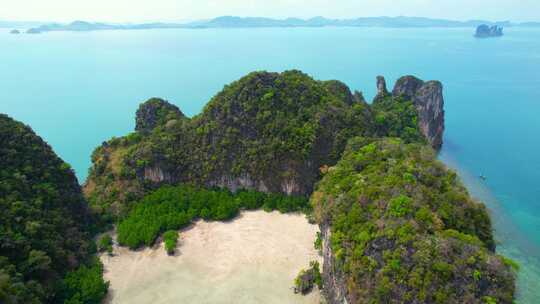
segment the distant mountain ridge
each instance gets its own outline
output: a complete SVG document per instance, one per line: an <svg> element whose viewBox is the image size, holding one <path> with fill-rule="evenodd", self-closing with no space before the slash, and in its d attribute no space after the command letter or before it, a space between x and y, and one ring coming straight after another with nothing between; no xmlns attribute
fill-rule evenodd
<svg viewBox="0 0 540 304"><path fill-rule="evenodd" d="M499 22L493 22L480 20L464 21L466 22L441 19L435 19L420 17L407 17L403 16L395 17L363 17L351 19L330 19L320 16L307 19L292 18L282 19L277 19L258 17L245 17L223 16L211 20L197 26L216 27L309 27L332 26L378 27L453 27L476 26L482 24L510 25L509 21Z"/></svg>
<svg viewBox="0 0 540 304"><path fill-rule="evenodd" d="M350 27L376 27L399 28L417 28L440 27L448 28L459 27L476 27L482 24L502 26L507 27L517 26L540 27L540 22L515 23L508 21L493 22L484 20L459 21L442 19L434 19L422 17L408 17L404 16L392 17L364 17L349 19L331 19L319 16L307 19L294 18L278 19L259 17L222 16L209 20L204 20L185 23L165 23L157 22L153 23L127 24L96 23L83 21L77 21L67 24L56 23L42 24L36 27L31 28L26 32L33 33L37 33L55 31L85 31L108 30L126 30L149 29L178 28L251 28L274 27L323 27L327 26ZM0 22L0 26L8 27L9 22Z"/></svg>

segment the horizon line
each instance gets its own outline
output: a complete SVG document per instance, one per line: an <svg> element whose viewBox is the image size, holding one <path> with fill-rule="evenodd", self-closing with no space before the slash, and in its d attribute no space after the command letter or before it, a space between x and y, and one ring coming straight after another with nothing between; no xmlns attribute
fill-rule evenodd
<svg viewBox="0 0 540 304"><path fill-rule="evenodd" d="M479 18L465 19L453 19L421 16L401 15L389 16L391 15L367 16L363 16L343 18L338 18L326 17L322 15L318 15L310 17L296 17L292 16L286 17L269 17L253 15L221 15L209 18L167 20L165 19L152 19L136 21L111 21L92 19L84 19L80 18L70 19L70 21L55 21L51 20L47 21L37 20L24 20L0 19L0 22L11 23L31 23L50 24L54 23L63 24L67 24L79 21L93 23L126 24L162 23L175 24L187 24L196 22L211 21L220 18L227 17L248 19L251 18L255 18L275 20L280 20L284 21L288 19L294 19L306 21L318 18L323 18L327 20L350 20L374 18L390 18L394 19L401 18L418 18L425 19L467 23L465 22L482 21L493 23L536 23L540 21L515 21L510 19L502 20L496 20Z"/></svg>

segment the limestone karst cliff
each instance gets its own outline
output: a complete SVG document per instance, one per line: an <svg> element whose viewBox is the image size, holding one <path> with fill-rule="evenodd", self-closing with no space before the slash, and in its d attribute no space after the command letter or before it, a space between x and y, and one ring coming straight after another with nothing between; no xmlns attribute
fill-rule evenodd
<svg viewBox="0 0 540 304"><path fill-rule="evenodd" d="M319 167L337 162L348 139L353 135L374 135L373 115L368 104L358 98L360 94L352 94L347 86L337 81L317 81L298 71L288 71L283 73L256 72L228 85L207 104L201 114L189 119L182 116L177 108L163 100L154 99L142 104L137 113L137 131L125 137L114 139L97 148L92 157L93 166L85 187L85 192L90 201L102 211L121 212L124 204L144 193L148 189L167 183L173 184L183 182L194 183L199 185L225 187L234 191L240 188L256 189L260 191L308 195L320 176ZM166 115L156 115L158 108Z"/></svg>
<svg viewBox="0 0 540 304"><path fill-rule="evenodd" d="M164 183L174 184L184 182L228 188L233 191L243 188L254 189L261 191L300 195L310 194L316 181L320 178L319 167L336 164L348 139L354 136L388 136L403 137L410 142L425 139L436 148L440 147L444 128L442 86L436 82L425 82L415 88L405 88L409 82L398 81L394 92L408 91L407 95L395 97L387 91L384 77L377 77L379 93L373 106L366 103L362 94L358 92L352 93L346 85L338 81L317 81L298 71L288 71L283 73L255 72L227 86L210 101L201 114L190 119L185 117L177 107L163 100L154 98L142 104L137 112L135 133L106 142L94 152L92 170L84 190L91 202L103 211L121 212L124 203L142 195L146 190Z"/></svg>
<svg viewBox="0 0 540 304"><path fill-rule="evenodd" d="M444 106L443 87L441 83L437 81L431 81L425 82L413 76L404 76L397 81L392 92L393 96L402 97L407 100L412 100L418 114L418 124L422 133L435 150L442 148L444 128Z"/></svg>
<svg viewBox="0 0 540 304"><path fill-rule="evenodd" d="M373 102L376 102L381 100L389 96L390 95L387 89L387 86L385 78L382 76L377 76L376 78L377 94L374 99Z"/></svg>

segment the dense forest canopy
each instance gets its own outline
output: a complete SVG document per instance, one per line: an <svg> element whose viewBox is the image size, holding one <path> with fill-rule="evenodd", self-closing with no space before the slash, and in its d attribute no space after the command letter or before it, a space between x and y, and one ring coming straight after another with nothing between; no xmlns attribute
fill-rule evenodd
<svg viewBox="0 0 540 304"><path fill-rule="evenodd" d="M63 291L77 293L78 284L70 287L63 286L63 278L69 270L73 270L86 261L93 249L91 240L92 220L80 187L70 166L59 158L45 142L28 127L0 113L0 275L0 303L25 303L62 302Z"/></svg>
<svg viewBox="0 0 540 304"><path fill-rule="evenodd" d="M186 185L173 186L164 186L146 196L139 202L134 203L132 210L118 224L118 243L136 250L140 246L149 246L153 245L158 236L167 230L178 230L187 226L197 219L225 221L232 219L242 210L252 210L262 208L266 211L280 210L281 213L307 211L309 207L308 201L305 197L297 196L287 196L279 194L268 194L251 190L243 190L233 193L226 189L207 189Z"/></svg>
<svg viewBox="0 0 540 304"><path fill-rule="evenodd" d="M512 262L495 254L491 223L485 206L472 200L454 172L447 170L444 165L437 161L433 149L421 144L406 144L402 139L390 138L379 140L356 138L351 141L343 157L335 167L330 168L317 187L311 199L316 219L321 226L330 228L330 244L333 255L334 265L345 278L349 299L354 303L492 303L512 303L515 277Z"/></svg>

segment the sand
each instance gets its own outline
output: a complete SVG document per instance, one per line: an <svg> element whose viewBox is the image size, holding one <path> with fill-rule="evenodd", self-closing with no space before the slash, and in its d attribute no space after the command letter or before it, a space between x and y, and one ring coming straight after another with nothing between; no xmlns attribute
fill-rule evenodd
<svg viewBox="0 0 540 304"><path fill-rule="evenodd" d="M100 256L105 268L105 279L111 282L107 303L131 304L142 303L211 303L215 304L228 303L240 304L245 303L298 303L313 304L321 302L319 291L315 289L311 294L304 296L292 293L293 279L302 268L307 268L311 260L322 260L313 246L318 227L308 223L304 215L294 214L267 213L263 211L244 212L232 222L198 222L188 229L180 231L179 245L175 256L167 256L162 243L152 248L136 251L115 247L113 258L106 255Z"/></svg>

